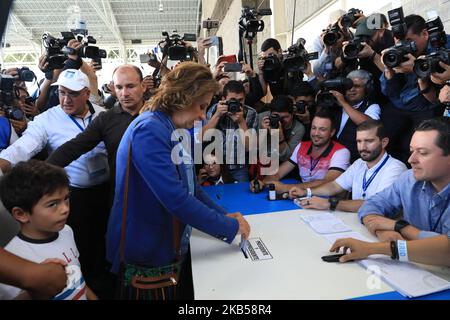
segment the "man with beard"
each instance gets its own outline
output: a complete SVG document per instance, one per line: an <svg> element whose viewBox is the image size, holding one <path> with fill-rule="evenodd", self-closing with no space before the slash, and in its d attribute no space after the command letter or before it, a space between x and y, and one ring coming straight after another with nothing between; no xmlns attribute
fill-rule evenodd
<svg viewBox="0 0 450 320"><path fill-rule="evenodd" d="M301 188L310 188L315 187L330 181L333 181L345 171L349 166L350 153L344 146L336 142L331 139L335 132L335 123L333 115L326 109L321 109L316 113L311 126L311 141L301 142L298 144L289 160L281 164L276 175L266 176L263 180L258 182L262 190L267 184L274 184L277 192L282 193L288 192L294 186ZM285 184L279 181L288 174L297 166L302 183L293 185L291 184ZM250 185L250 190L255 193L254 182L253 180Z"/></svg>
<svg viewBox="0 0 450 320"><path fill-rule="evenodd" d="M412 240L438 236L442 234L450 235L450 118L442 117L423 121L416 129L410 144L410 156L408 160L412 169L405 172L390 186L367 200L359 210L358 215L362 222L372 234L376 235L381 241L406 240ZM403 219L397 221L393 219L401 209L403 213Z"/></svg>
<svg viewBox="0 0 450 320"><path fill-rule="evenodd" d="M300 202L304 209L335 210L353 212L357 212L366 199L379 192L389 186L406 170L406 166L398 160L393 158L384 151L389 141L387 137L383 126L381 122L373 120L369 120L364 122L357 127L357 145L361 158L356 161L340 176L334 181L325 184L315 188L310 189L310 195L316 195L311 198L305 199ZM308 194L307 190L295 187L289 191L291 198L303 197ZM334 196L344 191L352 191L352 200L337 200ZM329 200L316 196L330 196Z"/></svg>

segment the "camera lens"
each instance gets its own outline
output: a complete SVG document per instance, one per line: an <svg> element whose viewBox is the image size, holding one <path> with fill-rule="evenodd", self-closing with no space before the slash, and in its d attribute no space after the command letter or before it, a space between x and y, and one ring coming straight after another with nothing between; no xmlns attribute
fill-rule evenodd
<svg viewBox="0 0 450 320"><path fill-rule="evenodd" d="M339 35L335 32L330 31L326 33L323 40L324 42L327 46L331 46L335 44L337 42Z"/></svg>

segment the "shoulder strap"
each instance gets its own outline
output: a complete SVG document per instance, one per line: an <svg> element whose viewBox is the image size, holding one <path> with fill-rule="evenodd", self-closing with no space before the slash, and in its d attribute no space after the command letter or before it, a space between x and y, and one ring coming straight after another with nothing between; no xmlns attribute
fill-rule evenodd
<svg viewBox="0 0 450 320"><path fill-rule="evenodd" d="M126 229L127 210L128 204L128 196L129 176L131 164L132 155L131 154L131 140L130 140L128 148L127 163L125 181L123 199L122 217L121 232L120 247L119 245L120 255L120 263L123 264L125 263L125 251ZM181 258L181 224L177 218L172 214L172 223L173 229L172 234L173 246L175 250L176 257L176 261L179 261ZM179 169L177 164L177 171L180 175Z"/></svg>

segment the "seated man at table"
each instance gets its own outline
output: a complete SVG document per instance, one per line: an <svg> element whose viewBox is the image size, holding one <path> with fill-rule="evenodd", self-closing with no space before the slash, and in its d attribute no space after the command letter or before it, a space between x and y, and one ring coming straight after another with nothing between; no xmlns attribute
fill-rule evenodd
<svg viewBox="0 0 450 320"><path fill-rule="evenodd" d="M417 128L410 142L411 157L407 160L413 168L405 172L390 186L367 200L359 211L359 216L363 224L382 241L388 241L402 239L411 240L436 236L440 234L447 234L450 230L450 118L443 117L423 121ZM397 213L401 208L403 212L403 220L393 220Z"/></svg>
<svg viewBox="0 0 450 320"><path fill-rule="evenodd" d="M382 123L374 120L367 120L359 125L356 129L356 136L357 148L361 158L357 160L340 176L335 180L314 188L303 189L296 187L292 188L289 192L291 198L305 197L307 195L318 195L311 198L301 200L302 207L306 209L332 210L336 210L352 212L357 212L366 199L374 195L392 184L407 168L402 162L392 157L386 153L385 149L389 141ZM327 199L316 196L334 196L344 191L352 191L352 200L339 200L335 197L331 197Z"/></svg>
<svg viewBox="0 0 450 320"><path fill-rule="evenodd" d="M270 176L266 176L263 180L258 182L262 190L266 184L275 184L276 191L280 193L288 192L292 187L307 188L315 187L327 182L333 181L338 177L349 167L350 153L343 145L331 140L336 130L334 116L327 110L323 107L315 115L312 122L310 137L311 141L300 142L295 149L289 161L282 163L278 170L277 174ZM297 184L285 184L279 181L297 167L303 183ZM250 184L250 190L255 193L254 180Z"/></svg>

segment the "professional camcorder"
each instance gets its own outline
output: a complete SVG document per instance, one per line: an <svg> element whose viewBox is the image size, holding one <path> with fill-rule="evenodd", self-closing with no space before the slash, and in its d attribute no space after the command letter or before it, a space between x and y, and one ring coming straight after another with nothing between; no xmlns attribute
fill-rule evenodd
<svg viewBox="0 0 450 320"><path fill-rule="evenodd" d="M265 79L269 81L276 82L280 77L284 73L297 74L296 78L300 80L303 78L303 73L307 67L307 63L312 60L318 59L318 52L308 53L304 47L305 41L303 38L299 38L296 43L283 52L281 59L280 59L275 55L270 55L265 58L263 70Z"/></svg>
<svg viewBox="0 0 450 320"><path fill-rule="evenodd" d="M196 41L196 34L184 34L182 38L179 34L174 33L171 35L167 34L169 33L165 31L161 34L166 37L160 44L165 42L165 46L163 48L163 58L168 56L169 60L182 61L190 61L193 59L193 55L194 49L191 47L186 47L183 41Z"/></svg>
<svg viewBox="0 0 450 320"><path fill-rule="evenodd" d="M436 49L436 51L424 57L425 58L416 59L414 67L414 71L418 77L423 78L427 78L433 73L441 73L445 71L439 64L440 61L450 66L450 50L446 49L445 46L447 43L447 39L441 19L437 17L426 22L427 28L429 35L429 40L432 47Z"/></svg>
<svg viewBox="0 0 450 320"><path fill-rule="evenodd" d="M402 63L408 60L405 56L408 54L413 54L417 51L417 47L415 41L409 41L405 40L407 29L406 23L404 21L404 16L402 7L388 11L388 15L392 30L395 37L399 40L394 46L390 48L384 53L383 58L383 62L387 67L394 68L398 66Z"/></svg>
<svg viewBox="0 0 450 320"><path fill-rule="evenodd" d="M91 44L96 44L96 39L93 37L88 35L88 30L84 29L73 29L69 32L61 32L62 38L56 38L47 33L42 36L43 44L47 52L47 62L49 63L48 70L61 69L64 67L64 63L67 59L69 55L73 55L78 54L79 57L92 59L101 66L101 59L107 57L106 50L100 49L99 47L90 45ZM67 47L68 43L71 39L75 39L84 46L77 51L75 49Z"/></svg>
<svg viewBox="0 0 450 320"><path fill-rule="evenodd" d="M270 8L266 9L262 9L258 11L255 9L251 9L248 7L244 7L242 10L242 14L239 21L239 27L244 30L245 30L248 35L253 35L264 30L264 21L260 20L259 17L262 16L272 15L272 12Z"/></svg>
<svg viewBox="0 0 450 320"><path fill-rule="evenodd" d="M336 78L329 80L323 81L321 84L321 92L317 96L317 105L323 107L330 108L336 105L337 101L330 91L332 90L337 91L345 95L345 91L351 89L353 86L353 81L348 78Z"/></svg>

